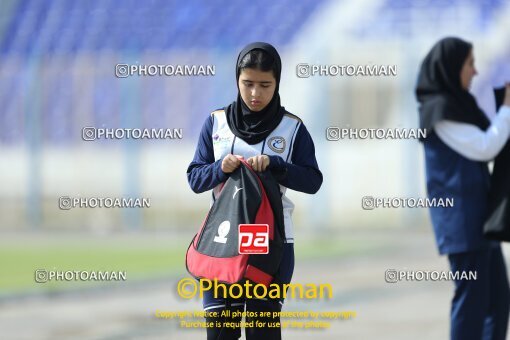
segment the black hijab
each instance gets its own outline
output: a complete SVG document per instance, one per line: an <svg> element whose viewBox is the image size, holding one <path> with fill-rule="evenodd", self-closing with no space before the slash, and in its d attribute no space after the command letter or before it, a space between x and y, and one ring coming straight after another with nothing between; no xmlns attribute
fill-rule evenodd
<svg viewBox="0 0 510 340"><path fill-rule="evenodd" d="M281 60L279 55L275 48L269 44L261 42L256 42L248 45L239 53L236 64L236 82L238 89L237 100L225 108L227 121L230 128L234 135L242 139L249 144L257 144L266 138L278 125L282 120L285 110L280 104L279 87L281 72ZM268 105L259 112L251 111L241 97L238 82L240 74L240 64L243 58L252 50L262 50L269 54L274 60L276 64L276 69L274 70L276 82L276 87L272 98Z"/></svg>
<svg viewBox="0 0 510 340"><path fill-rule="evenodd" d="M420 128L425 129L430 133L437 122L444 119L471 124L476 126L485 131L489 127L490 123L484 113L478 106L474 97L461 86L460 74L465 61L472 49L472 44L457 38L449 37L441 40L435 44L422 63L418 78L416 90L416 96L419 103Z"/></svg>

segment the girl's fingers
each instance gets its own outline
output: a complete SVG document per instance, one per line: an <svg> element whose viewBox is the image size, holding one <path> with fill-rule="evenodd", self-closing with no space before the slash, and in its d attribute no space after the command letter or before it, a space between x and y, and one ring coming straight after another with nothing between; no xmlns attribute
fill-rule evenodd
<svg viewBox="0 0 510 340"><path fill-rule="evenodd" d="M231 167L232 171L238 168L240 164L240 160L234 157L228 160L228 165Z"/></svg>
<svg viewBox="0 0 510 340"><path fill-rule="evenodd" d="M263 155L259 155L257 156L251 157L246 160L247 163L256 171L261 172L266 170L269 163L268 158L265 158L267 157Z"/></svg>

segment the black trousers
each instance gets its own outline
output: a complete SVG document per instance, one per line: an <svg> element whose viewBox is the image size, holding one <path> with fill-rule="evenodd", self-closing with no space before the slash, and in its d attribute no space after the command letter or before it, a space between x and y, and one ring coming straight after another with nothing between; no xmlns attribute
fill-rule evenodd
<svg viewBox="0 0 510 340"><path fill-rule="evenodd" d="M250 323L265 322L265 325L275 325L280 322L280 316L275 314L273 318L273 312L280 312L283 304L283 299L276 300L272 299L263 300L259 299L230 299L214 298L212 291L205 291L203 300L204 310L211 312L217 312L219 316L214 318L210 317L206 317L206 322L222 325L226 322L232 324L239 324L242 320L242 312L246 311L246 323ZM288 243L284 245L284 252L278 273L277 273L280 283L287 284L291 282L294 268L294 248L292 243ZM277 340L281 339L281 327L245 327L246 340ZM212 328L207 328L207 340L238 340L241 336L241 328L221 327L214 327ZM225 310L230 310L230 317L221 317L221 313ZM270 317L260 317L260 312L270 312ZM254 312L258 317L251 317L249 312ZM234 318L233 315L239 315Z"/></svg>
<svg viewBox="0 0 510 340"><path fill-rule="evenodd" d="M253 299L248 299L246 302L246 323L251 323L256 324L261 322L265 325L271 324L274 326L278 323L280 323L280 319L279 315L273 317L273 312L281 312L281 305L279 301L273 300L268 301ZM247 340L257 340L261 339L268 340L281 340L281 327L246 327L245 332ZM241 314L244 310L244 306L227 306L226 307L208 310L211 311L216 311L220 316L222 311L227 310L231 310L230 317L206 317L206 322L218 322L223 325L226 322L232 325L239 324L242 320ZM241 327L234 328L230 327L216 327L212 328L207 328L207 340L238 340L241 336ZM270 317L260 317L260 312L270 312ZM255 317L248 316L250 312L254 312ZM240 315L236 317L232 317L232 315Z"/></svg>
<svg viewBox="0 0 510 340"><path fill-rule="evenodd" d="M455 280L455 291L451 308L451 340L506 340L510 303L510 293L505 262L500 246L486 249L449 255L449 260L452 271L477 271L477 280Z"/></svg>

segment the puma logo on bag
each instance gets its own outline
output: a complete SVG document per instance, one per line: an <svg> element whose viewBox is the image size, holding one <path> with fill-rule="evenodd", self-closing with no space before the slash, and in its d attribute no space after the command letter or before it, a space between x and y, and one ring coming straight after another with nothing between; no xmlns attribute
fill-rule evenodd
<svg viewBox="0 0 510 340"><path fill-rule="evenodd" d="M234 199L236 195L239 191L243 189L242 187L240 188L239 189L236 185L235 187L235 191L233 195L232 199Z"/></svg>

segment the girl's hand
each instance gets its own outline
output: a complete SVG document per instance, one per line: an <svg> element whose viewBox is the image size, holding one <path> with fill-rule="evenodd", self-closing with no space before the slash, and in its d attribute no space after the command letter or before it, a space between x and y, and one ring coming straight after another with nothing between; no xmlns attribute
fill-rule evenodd
<svg viewBox="0 0 510 340"><path fill-rule="evenodd" d="M270 162L269 156L265 155L256 155L258 156L251 157L247 159L247 163L256 171L260 172L265 171L268 166Z"/></svg>
<svg viewBox="0 0 510 340"><path fill-rule="evenodd" d="M227 154L222 161L221 166L221 170L225 173L231 173L237 169L240 165L240 160L244 157L236 155L228 154Z"/></svg>

